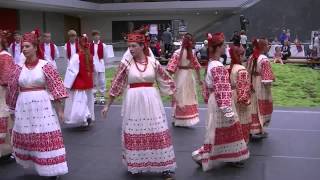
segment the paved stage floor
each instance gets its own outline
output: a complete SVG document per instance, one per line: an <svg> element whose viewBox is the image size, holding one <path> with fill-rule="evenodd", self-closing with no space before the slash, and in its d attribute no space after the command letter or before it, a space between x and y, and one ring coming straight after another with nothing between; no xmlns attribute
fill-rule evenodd
<svg viewBox="0 0 320 180"><path fill-rule="evenodd" d="M320 179L320 113L319 109L276 109L273 115L272 121L269 130L269 138L256 142L250 142L251 157L246 163L245 167L240 169L225 166L221 166L208 172L204 172L191 160L191 152L200 146L203 142L205 118L206 118L206 108L202 107L200 110L201 123L192 128L172 128L170 119L171 109L166 107L169 126L172 134L178 167L176 173L176 179L181 180L292 180L316 180ZM69 173L61 178L63 180L128 180L132 179L143 180L160 180L159 176L149 175L137 177L133 177L128 174L121 160L121 145L120 136L121 128L120 105L113 105L110 110L106 119L100 117L101 106L96 106L96 116L97 120L92 128L88 131L81 131L76 128L72 128L63 126L63 133L67 151L67 156L69 167ZM32 170L25 170L15 163L6 164L2 162L0 165L0 180L40 180Z"/></svg>

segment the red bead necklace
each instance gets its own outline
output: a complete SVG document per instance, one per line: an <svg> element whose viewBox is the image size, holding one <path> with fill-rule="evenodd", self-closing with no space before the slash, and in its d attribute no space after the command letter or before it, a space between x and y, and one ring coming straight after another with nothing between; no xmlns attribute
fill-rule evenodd
<svg viewBox="0 0 320 180"><path fill-rule="evenodd" d="M143 72L145 72L147 68L148 64L148 60L146 56L145 57L145 61L143 62L137 62L134 58L135 65L138 70L138 71ZM137 64L138 63L142 65L144 65L144 69L142 71Z"/></svg>
<svg viewBox="0 0 320 180"><path fill-rule="evenodd" d="M34 61L27 61L26 59L25 65L28 69L32 69L33 68L38 64L39 60L38 58Z"/></svg>

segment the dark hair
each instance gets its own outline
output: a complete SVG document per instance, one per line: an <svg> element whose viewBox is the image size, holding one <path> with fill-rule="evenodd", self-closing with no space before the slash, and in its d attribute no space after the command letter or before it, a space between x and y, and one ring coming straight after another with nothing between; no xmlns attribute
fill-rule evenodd
<svg viewBox="0 0 320 180"><path fill-rule="evenodd" d="M17 30L13 32L14 37L16 35L22 35L20 31Z"/></svg>

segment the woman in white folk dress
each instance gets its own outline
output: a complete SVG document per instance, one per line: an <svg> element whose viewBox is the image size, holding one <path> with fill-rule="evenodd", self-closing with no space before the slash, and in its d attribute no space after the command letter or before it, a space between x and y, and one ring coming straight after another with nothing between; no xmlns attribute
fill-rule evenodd
<svg viewBox="0 0 320 180"><path fill-rule="evenodd" d="M233 166L239 167L243 167L243 160L249 159L249 151L243 136L241 126L233 103L232 102L232 94L229 75L227 70L219 60L221 55L224 51L224 37L223 33L216 33L212 35L208 33L209 62L205 81L209 98L208 99L208 118L206 122L206 130L204 144L197 150L192 153L192 157L198 164L202 166L203 171L207 171L213 168L217 161L227 163Z"/></svg>
<svg viewBox="0 0 320 180"><path fill-rule="evenodd" d="M192 50L193 44L194 42L191 34L188 33L184 35L182 42L182 47L175 51L168 64L167 67L168 72L174 74L175 84L176 82L177 91L175 94L175 98L176 102L173 102L173 126L189 127L195 125L199 122L198 101L196 90L196 82L194 77L193 72L196 72L197 81L201 87L202 86L202 82L200 78L200 70L201 66L198 61L197 57L195 55Z"/></svg>
<svg viewBox="0 0 320 180"><path fill-rule="evenodd" d="M14 63L14 59L12 57L6 50L7 38L11 35L6 31L0 30L0 84L0 157L1 159L5 158L9 160L13 160L12 156L10 156L12 152L12 147L10 141L10 132L12 128L12 121L10 118L10 113L9 115L7 104L6 106L5 96L7 89L8 82L10 77L9 75L12 67Z"/></svg>
<svg viewBox="0 0 320 180"><path fill-rule="evenodd" d="M68 169L66 159L66 154L62 135L59 120L63 120L63 115L62 100L67 97L67 92L59 75L56 69L46 61L38 58L37 54L38 48L37 49L38 41L35 33L26 33L23 37L23 53L27 60L21 65L14 66L8 86L8 92L6 98L7 104L14 114L14 125L12 133L13 153L16 159L17 163L26 168L34 168L39 175L47 177L50 179L58 179L59 176L67 173Z"/></svg>
<svg viewBox="0 0 320 180"><path fill-rule="evenodd" d="M79 42L79 51L71 57L68 66L65 77L64 84L66 88L70 89L70 96L66 99L64 112L66 124L73 124L80 125L85 128L89 127L91 123L95 120L94 108L93 81L93 75L94 71L93 58L90 52L88 38L86 35L82 35Z"/></svg>
<svg viewBox="0 0 320 180"><path fill-rule="evenodd" d="M250 137L250 130L252 121L251 118L250 103L252 102L250 101L251 95L251 90L249 74L245 67L241 64L241 55L243 51L240 47L232 45L229 50L229 52L231 59L231 64L229 69L231 87L232 91L232 98L236 108L236 111L238 115L240 123L242 127L242 132L245 140L248 144Z"/></svg>
<svg viewBox="0 0 320 180"><path fill-rule="evenodd" d="M154 84L157 83L161 92L172 97L175 91L175 85L172 79L155 59L148 56L148 50L144 34L133 33L128 35L128 45L133 58L123 60L120 64L113 80L109 94L110 99L102 111L103 114L106 114L115 97L119 96L128 85L128 87L123 105L123 118L122 133L123 155L123 162L127 167L129 172L133 174L147 172L162 173L165 179L173 179L173 173L176 167L176 163L175 156L170 133L168 127L167 120L163 105L158 91Z"/></svg>

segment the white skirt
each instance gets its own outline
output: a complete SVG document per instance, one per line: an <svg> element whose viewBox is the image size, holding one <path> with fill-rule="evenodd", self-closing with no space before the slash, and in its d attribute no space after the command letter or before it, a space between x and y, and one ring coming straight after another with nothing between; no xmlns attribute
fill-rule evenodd
<svg viewBox="0 0 320 180"><path fill-rule="evenodd" d="M71 90L69 93L69 97L66 99L65 104L64 114L65 118L65 123L68 124L78 124L85 125L87 122L87 118L91 118L94 122L95 118L94 111L94 97L92 89L88 90Z"/></svg>
<svg viewBox="0 0 320 180"><path fill-rule="evenodd" d="M18 97L16 106L15 119L12 138L14 154L17 162L26 168L33 166L40 176L54 176L66 174L68 170L64 145L60 126L55 109L53 107L48 92L44 90L40 91L21 92Z"/></svg>
<svg viewBox="0 0 320 180"><path fill-rule="evenodd" d="M164 109L159 93L155 87L142 87L140 88L129 88L126 93L123 111L122 139L123 149L123 159L125 164L128 168L128 171L133 173L144 172L153 172L174 171L176 167L175 156L170 134Z"/></svg>

